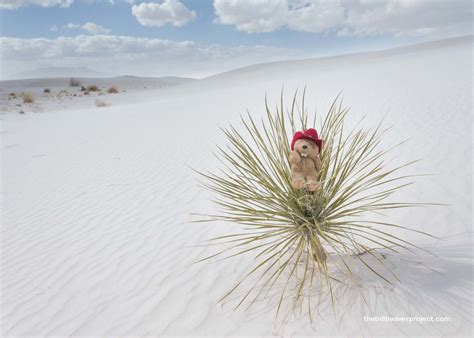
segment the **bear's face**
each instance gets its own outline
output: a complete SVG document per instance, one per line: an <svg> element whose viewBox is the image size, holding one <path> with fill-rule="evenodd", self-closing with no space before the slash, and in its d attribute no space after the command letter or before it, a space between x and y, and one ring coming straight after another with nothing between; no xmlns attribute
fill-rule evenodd
<svg viewBox="0 0 474 338"><path fill-rule="evenodd" d="M309 157L314 159L315 158L319 155L320 150L318 146L314 141L307 139L300 139L295 142L294 146L294 150L298 152L299 153L301 157Z"/></svg>

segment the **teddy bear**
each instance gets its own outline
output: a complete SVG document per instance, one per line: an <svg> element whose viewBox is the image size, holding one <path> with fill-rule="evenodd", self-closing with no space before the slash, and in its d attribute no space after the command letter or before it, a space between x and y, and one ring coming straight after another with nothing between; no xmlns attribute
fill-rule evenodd
<svg viewBox="0 0 474 338"><path fill-rule="evenodd" d="M323 140L319 139L316 129L311 128L304 131L299 131L294 134L291 144L291 152L289 156L289 162L291 167L290 182L292 187L296 189L306 189L311 192L313 192L317 190L319 186L319 172L321 169L321 165L320 152L322 148Z"/></svg>

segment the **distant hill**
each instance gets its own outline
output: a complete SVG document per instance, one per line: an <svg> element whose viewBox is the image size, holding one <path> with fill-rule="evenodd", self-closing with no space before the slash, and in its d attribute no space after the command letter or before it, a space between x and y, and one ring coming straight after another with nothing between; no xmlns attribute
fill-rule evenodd
<svg viewBox="0 0 474 338"><path fill-rule="evenodd" d="M96 71L86 67L46 67L44 68L39 68L35 69L14 74L9 78L14 79L21 79L44 78L49 78L72 77L110 77L113 75Z"/></svg>
<svg viewBox="0 0 474 338"><path fill-rule="evenodd" d="M73 77L85 86L89 85L106 86L116 85L122 88L141 88L139 89L147 88L149 89L167 87L187 83L193 81L197 81L197 79L177 77L147 77L125 76L120 76L116 77L101 78L89 77ZM70 77L60 77L58 78L37 78L0 81L0 89L22 88L25 89L29 88L62 87L68 87L69 83Z"/></svg>

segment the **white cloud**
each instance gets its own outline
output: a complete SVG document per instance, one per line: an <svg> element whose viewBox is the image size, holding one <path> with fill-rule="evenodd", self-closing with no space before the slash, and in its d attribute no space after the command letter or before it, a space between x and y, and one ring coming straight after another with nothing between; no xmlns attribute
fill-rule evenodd
<svg viewBox="0 0 474 338"><path fill-rule="evenodd" d="M132 5L135 3L135 0L118 0L120 1L112 0L81 0L84 1L91 2L91 3L95 1L107 1L111 4L114 5L114 4L122 2Z"/></svg>
<svg viewBox="0 0 474 338"><path fill-rule="evenodd" d="M295 31L318 32L335 32L339 35L369 36L378 35L385 35L398 36L404 35L419 36L444 36L466 34L472 33L472 5L470 0L361 0L217 0L213 0L218 23L235 25L238 30L250 33L270 32L285 27Z"/></svg>
<svg viewBox="0 0 474 338"><path fill-rule="evenodd" d="M35 5L43 7L53 7L57 6L62 7L69 7L75 0L0 0L0 9L16 9L20 7L26 6Z"/></svg>
<svg viewBox="0 0 474 338"><path fill-rule="evenodd" d="M214 7L219 23L226 24L235 25L238 30L251 33L260 32L270 32L278 29L287 23L288 5L286 0L254 0L250 1L246 0L242 1L234 0L214 0Z"/></svg>
<svg viewBox="0 0 474 338"><path fill-rule="evenodd" d="M145 53L174 54L194 48L195 44L191 41L175 42L167 40L105 35L81 35L74 37L59 37L55 39L40 38L30 39L25 39L4 37L0 37L2 48L2 55L4 59L11 60L15 59L29 61L37 59L46 59L51 58L57 60L67 58L85 59L90 58L106 58L123 56L130 59Z"/></svg>
<svg viewBox="0 0 474 338"><path fill-rule="evenodd" d="M110 29L107 29L100 25L90 22L88 22L82 25L81 25L73 23L69 23L61 28L66 29L73 29L71 30L77 29L81 29L91 34L105 34L110 32ZM54 25L51 29L52 31L56 31L58 30L56 26L55 26ZM56 28L56 30L53 30L54 26Z"/></svg>
<svg viewBox="0 0 474 338"><path fill-rule="evenodd" d="M53 7L59 6L60 7L69 7L73 4L75 0L0 0L0 9L6 9L11 10L16 9L22 7L30 6ZM100 2L106 0L82 0L80 1L87 4L91 4L95 2ZM134 4L135 0L119 0L131 5ZM113 5L116 1L112 0L108 0L109 3Z"/></svg>
<svg viewBox="0 0 474 338"><path fill-rule="evenodd" d="M340 30L340 35L366 36L387 34L395 36L422 36L426 35L443 36L472 33L472 4L470 0L390 0L383 2L371 0L345 0L344 2L347 12L347 16L344 27Z"/></svg>
<svg viewBox="0 0 474 338"><path fill-rule="evenodd" d="M37 68L50 67L88 67L102 72L120 75L129 74L147 76L202 76L260 62L267 62L308 56L292 50L265 46L246 46L226 47L218 45L199 45L192 41L174 41L148 38L108 35L81 35L74 37L59 37L55 39L38 38L32 39L27 39L0 37L0 44L2 51L3 70L17 73ZM13 74L5 72L1 76L8 77Z"/></svg>
<svg viewBox="0 0 474 338"><path fill-rule="evenodd" d="M288 12L288 20L287 24L290 29L298 31L315 32L321 32L332 29L345 21L345 9L341 6L341 2L337 0L326 0L314 1L308 0L310 1L299 1L293 3Z"/></svg>
<svg viewBox="0 0 474 338"><path fill-rule="evenodd" d="M178 0L165 0L160 3L142 3L138 5L134 5L132 8L132 13L143 26L156 26L160 27L170 23L174 26L180 27L193 20L196 16L196 12L190 10Z"/></svg>
<svg viewBox="0 0 474 338"><path fill-rule="evenodd" d="M67 25L63 26L63 29L77 29L81 26L80 25L72 23L68 23Z"/></svg>
<svg viewBox="0 0 474 338"><path fill-rule="evenodd" d="M110 30L105 28L100 25L90 22L88 22L83 25L80 27L84 30L92 34L98 34L109 33L110 31Z"/></svg>

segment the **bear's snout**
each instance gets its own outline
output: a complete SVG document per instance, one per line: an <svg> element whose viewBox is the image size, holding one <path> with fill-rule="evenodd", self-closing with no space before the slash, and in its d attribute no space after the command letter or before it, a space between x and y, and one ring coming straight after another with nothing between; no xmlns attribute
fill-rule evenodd
<svg viewBox="0 0 474 338"><path fill-rule="evenodd" d="M307 149L309 147L307 145L303 145L302 147L303 149Z"/></svg>

